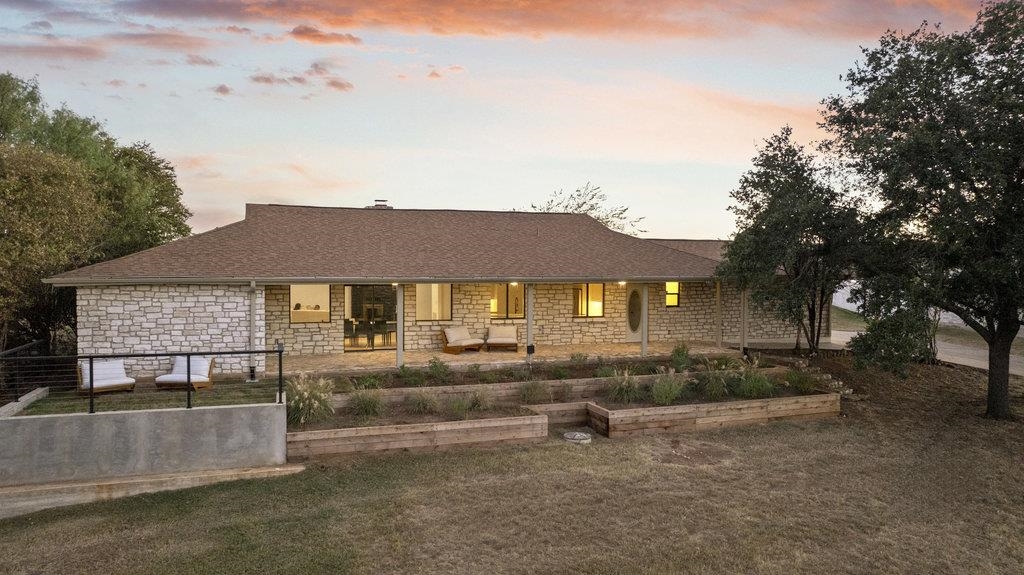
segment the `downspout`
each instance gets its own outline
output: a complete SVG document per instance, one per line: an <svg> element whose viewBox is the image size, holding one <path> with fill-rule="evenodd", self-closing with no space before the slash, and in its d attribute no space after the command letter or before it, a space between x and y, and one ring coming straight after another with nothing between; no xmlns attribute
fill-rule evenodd
<svg viewBox="0 0 1024 575"><path fill-rule="evenodd" d="M257 309L256 294L257 292L255 280L250 280L249 287L249 350L256 350L256 319ZM256 373L255 358L253 354L248 354L248 364L249 382L256 382Z"/></svg>

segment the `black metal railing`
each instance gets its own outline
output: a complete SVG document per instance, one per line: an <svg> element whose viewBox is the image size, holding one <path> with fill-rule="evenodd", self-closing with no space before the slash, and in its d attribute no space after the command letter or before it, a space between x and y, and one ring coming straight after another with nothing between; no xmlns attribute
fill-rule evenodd
<svg viewBox="0 0 1024 575"><path fill-rule="evenodd" d="M257 379L256 358L263 355L264 374L271 373L268 359L276 358L276 384L275 401L283 404L284 392L283 346L279 345L272 349L250 350L91 354L52 356L8 354L0 358L0 384L3 388L6 401L12 401L40 387L50 387L50 395L55 395L66 404L58 412L76 411L74 401L88 400L88 413L96 413L98 398L109 390L97 385L96 368L101 361L126 360L120 367L126 367L125 375L139 382L124 385L119 391L132 391L134 396L149 394L145 400L136 401L134 408L131 401L121 400L120 408L137 409L139 405L167 406L168 391L185 391L184 405L191 409L199 386L212 385L213 368L209 367L209 376L203 377L193 371L193 358L202 358L211 362L230 356L236 357L233 371L222 367L217 379L232 378L238 381L229 384L229 388L237 393L238 387L247 384L260 384L269 394L268 382ZM184 381L177 385L162 388L156 375L167 371L164 361L185 358ZM126 365L134 361L134 366Z"/></svg>

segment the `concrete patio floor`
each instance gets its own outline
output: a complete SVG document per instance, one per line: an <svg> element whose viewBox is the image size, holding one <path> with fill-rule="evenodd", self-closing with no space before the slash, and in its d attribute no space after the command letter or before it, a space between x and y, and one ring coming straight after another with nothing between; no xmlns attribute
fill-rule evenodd
<svg viewBox="0 0 1024 575"><path fill-rule="evenodd" d="M284 373L337 373L371 371L396 368L396 350L379 350L316 355L284 355ZM527 364L526 346L521 346L518 352L505 351L479 352L467 351L457 355L443 353L439 350L417 351L405 351L404 364L412 367L425 367L433 357L438 357L454 369L465 368L471 365L480 365L482 369L493 369ZM619 344L588 344L553 346L538 345L531 361L538 363L568 362L575 353L586 354L588 361L634 359L643 359L639 343L623 343ZM719 347L709 343L688 342L691 354L714 356L739 356L738 351ZM675 342L650 342L646 358L667 358L675 346ZM268 360L268 374L276 371L276 357Z"/></svg>

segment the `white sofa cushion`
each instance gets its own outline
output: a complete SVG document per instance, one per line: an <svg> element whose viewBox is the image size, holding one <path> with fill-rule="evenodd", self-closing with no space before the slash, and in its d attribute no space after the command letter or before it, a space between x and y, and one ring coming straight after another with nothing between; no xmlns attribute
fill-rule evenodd
<svg viewBox="0 0 1024 575"><path fill-rule="evenodd" d="M484 344L484 340L477 338L468 338L464 339L458 340L454 342L450 342L449 341L450 345L463 346L463 347L467 346L480 345Z"/></svg>
<svg viewBox="0 0 1024 575"><path fill-rule="evenodd" d="M205 383L210 381L206 374L202 375L192 374L191 379L187 379L186 374L182 373L171 373L156 377L154 381L161 383L179 383L186 384L190 382L193 383Z"/></svg>
<svg viewBox="0 0 1024 575"><path fill-rule="evenodd" d="M492 325L488 327L487 342L504 343L517 343L517 329L515 325ZM505 341L496 341L500 339Z"/></svg>
<svg viewBox="0 0 1024 575"><path fill-rule="evenodd" d="M205 378L209 375L210 367L210 359L199 356L192 356L190 367L194 382L197 376ZM173 359L172 369L169 375L181 376L181 382L185 381L184 377L189 368L189 362L185 356L175 356ZM161 381L158 376L157 381ZM172 380L163 380L167 382ZM208 382L208 379L203 380Z"/></svg>
<svg viewBox="0 0 1024 575"><path fill-rule="evenodd" d="M131 384L136 382L133 378L128 377L125 371L124 363L124 359L93 359L93 379L92 384L94 388ZM90 369L89 360L80 362L82 379L82 387L88 390L90 383Z"/></svg>
<svg viewBox="0 0 1024 575"><path fill-rule="evenodd" d="M495 338L491 337L493 338L488 338L487 343L490 344L506 344L510 345L514 344L518 344L517 338Z"/></svg>
<svg viewBox="0 0 1024 575"><path fill-rule="evenodd" d="M454 326L456 327L445 328L444 330L445 336L449 344L458 345L457 342L461 340L467 340L472 339L467 327L462 326Z"/></svg>

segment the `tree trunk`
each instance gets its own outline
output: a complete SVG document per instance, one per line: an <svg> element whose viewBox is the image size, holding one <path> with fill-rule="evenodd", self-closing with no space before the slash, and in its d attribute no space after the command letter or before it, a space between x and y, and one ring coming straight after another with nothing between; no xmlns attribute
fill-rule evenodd
<svg viewBox="0 0 1024 575"><path fill-rule="evenodd" d="M986 417L997 419L1012 419L1013 415L1010 409L1009 394L1009 368L1011 347L1019 329L1019 325L1003 327L1002 321L989 343L989 356L987 402Z"/></svg>

